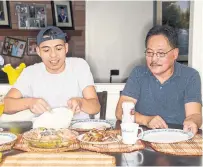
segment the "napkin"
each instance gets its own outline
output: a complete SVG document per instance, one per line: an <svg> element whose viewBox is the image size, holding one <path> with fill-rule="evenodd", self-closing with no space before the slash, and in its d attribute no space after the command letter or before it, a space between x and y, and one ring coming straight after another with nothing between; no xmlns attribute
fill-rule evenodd
<svg viewBox="0 0 203 167"><path fill-rule="evenodd" d="M73 111L69 109L66 107L61 107L53 109L52 110L50 113L49 111L45 112L39 116L34 119L36 120L33 120L33 128L40 128L38 127L51 128L55 129L64 128L68 128L70 124L73 117Z"/></svg>

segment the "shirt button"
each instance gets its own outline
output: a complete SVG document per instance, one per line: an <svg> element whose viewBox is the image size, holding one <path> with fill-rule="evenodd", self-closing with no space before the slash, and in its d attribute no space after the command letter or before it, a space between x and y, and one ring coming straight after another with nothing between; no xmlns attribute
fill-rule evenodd
<svg viewBox="0 0 203 167"><path fill-rule="evenodd" d="M162 89L162 87L159 88Z"/></svg>
<svg viewBox="0 0 203 167"><path fill-rule="evenodd" d="M155 81L158 82L158 80Z"/></svg>

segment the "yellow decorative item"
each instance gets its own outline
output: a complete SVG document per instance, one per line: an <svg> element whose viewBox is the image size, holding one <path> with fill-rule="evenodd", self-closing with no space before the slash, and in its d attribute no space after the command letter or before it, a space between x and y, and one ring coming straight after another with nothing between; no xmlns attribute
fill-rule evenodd
<svg viewBox="0 0 203 167"><path fill-rule="evenodd" d="M4 104L0 104L0 117L3 113L4 109Z"/></svg>
<svg viewBox="0 0 203 167"><path fill-rule="evenodd" d="M9 84L12 85L14 84L21 73L26 66L25 63L21 63L18 67L14 68L10 65L12 64L9 64L5 65L2 69L7 75L8 76Z"/></svg>
<svg viewBox="0 0 203 167"><path fill-rule="evenodd" d="M2 160L2 152L0 152L0 163Z"/></svg>
<svg viewBox="0 0 203 167"><path fill-rule="evenodd" d="M5 95L0 95L0 117L3 113L4 109L4 99Z"/></svg>

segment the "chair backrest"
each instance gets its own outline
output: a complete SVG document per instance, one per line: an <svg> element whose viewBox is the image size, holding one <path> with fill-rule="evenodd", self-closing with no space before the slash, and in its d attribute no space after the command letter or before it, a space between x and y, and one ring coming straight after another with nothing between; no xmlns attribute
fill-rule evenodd
<svg viewBox="0 0 203 167"><path fill-rule="evenodd" d="M97 97L98 95L99 102L101 106L100 111L100 119L101 119L105 120L106 118L106 110L107 106L106 108L107 104L107 91L102 91L104 92L97 92ZM95 115L91 114L90 117L92 119L96 118L95 117Z"/></svg>

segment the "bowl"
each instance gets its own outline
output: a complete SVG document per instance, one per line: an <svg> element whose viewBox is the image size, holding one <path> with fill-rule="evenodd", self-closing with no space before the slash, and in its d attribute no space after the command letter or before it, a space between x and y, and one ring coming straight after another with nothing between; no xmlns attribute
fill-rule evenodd
<svg viewBox="0 0 203 167"><path fill-rule="evenodd" d="M50 149L65 147L68 147L73 144L77 142L76 137L79 135L78 132L72 130L66 129L62 129L54 130L56 129L36 128L38 129L33 129L23 134L23 138L27 141L30 146L39 148Z"/></svg>

